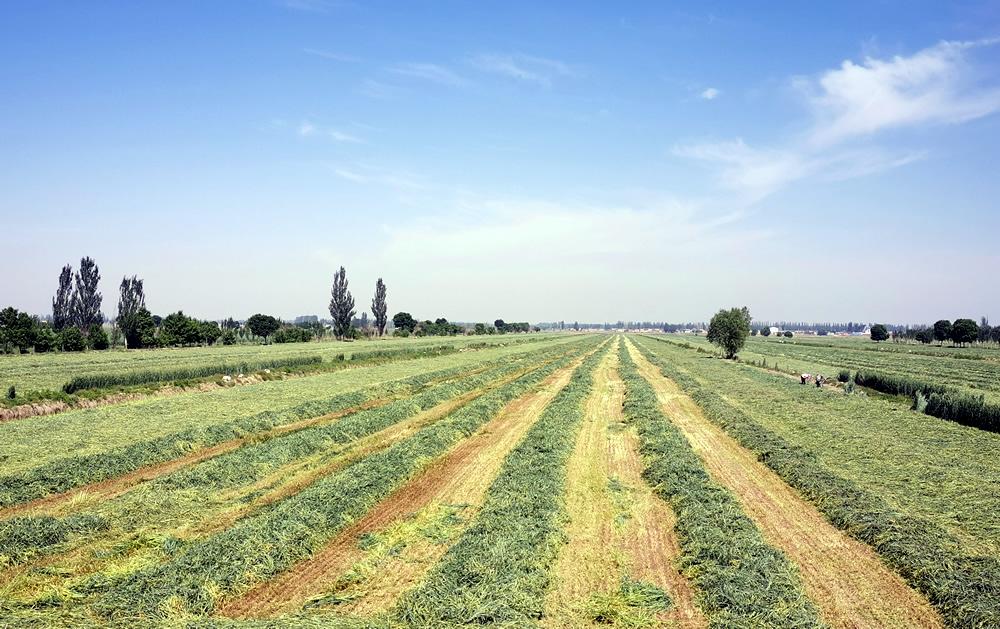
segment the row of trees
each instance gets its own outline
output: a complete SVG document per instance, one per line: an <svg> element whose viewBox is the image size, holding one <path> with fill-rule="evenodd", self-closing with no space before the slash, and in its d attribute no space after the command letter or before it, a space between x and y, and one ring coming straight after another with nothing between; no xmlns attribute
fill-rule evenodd
<svg viewBox="0 0 1000 629"><path fill-rule="evenodd" d="M334 334L339 341L354 336L352 331L355 312L355 302L350 290L345 268L341 266L334 276L331 292L331 300L329 306L329 310L333 323ZM381 277L376 280L375 292L371 303L372 313L374 317L374 329L379 337L384 335L387 322L387 289ZM363 321L367 321L367 313L364 313ZM366 323L361 323L364 328Z"/></svg>
<svg viewBox="0 0 1000 629"><path fill-rule="evenodd" d="M922 343L927 344L934 342L943 343L949 341L959 346L966 345L976 342L984 343L989 341L1000 343L1000 326L991 326L987 318L983 316L979 323L971 319L965 318L956 319L954 322L944 319L936 321L930 328L908 328L894 333L895 338L915 340Z"/></svg>

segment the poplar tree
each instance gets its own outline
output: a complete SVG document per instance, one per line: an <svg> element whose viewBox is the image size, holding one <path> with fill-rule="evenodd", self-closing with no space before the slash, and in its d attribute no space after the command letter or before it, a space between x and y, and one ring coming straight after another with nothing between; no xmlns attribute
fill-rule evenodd
<svg viewBox="0 0 1000 629"><path fill-rule="evenodd" d="M352 321L355 314L355 303L353 297L348 289L348 282L345 269L342 265L335 274L331 291L331 298L329 309L333 321L335 336L340 340L344 339L350 330Z"/></svg>
<svg viewBox="0 0 1000 629"><path fill-rule="evenodd" d="M65 265L62 269L59 278L59 284L57 292L52 301L52 307L53 327L55 331L60 331L67 326L72 324L73 316L72 310L73 298L73 273L71 265Z"/></svg>
<svg viewBox="0 0 1000 629"><path fill-rule="evenodd" d="M72 300L73 323L86 334L91 326L103 324L104 318L101 310L102 294L97 290L100 277L100 273L95 261L89 257L84 257L81 261L79 270L75 276L75 287Z"/></svg>
<svg viewBox="0 0 1000 629"><path fill-rule="evenodd" d="M386 287L381 277L376 282L375 294L372 303L372 311L374 316L375 326L380 337L384 334L385 329L387 322L387 318Z"/></svg>
<svg viewBox="0 0 1000 629"><path fill-rule="evenodd" d="M145 309L143 281L135 276L129 278L123 277L120 287L120 295L116 323L124 336L127 348L137 348L142 346L143 323L150 317L140 317L140 312Z"/></svg>

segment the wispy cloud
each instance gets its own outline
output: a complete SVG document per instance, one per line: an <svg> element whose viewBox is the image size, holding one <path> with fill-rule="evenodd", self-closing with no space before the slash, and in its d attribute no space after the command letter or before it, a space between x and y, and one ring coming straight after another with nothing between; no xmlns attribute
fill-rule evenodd
<svg viewBox="0 0 1000 629"><path fill-rule="evenodd" d="M408 172L398 172L390 171L363 164L355 164L351 166L335 165L329 166L334 174L341 178L358 184L375 185L399 191L407 191L428 190L432 187L420 177Z"/></svg>
<svg viewBox="0 0 1000 629"><path fill-rule="evenodd" d="M714 87L710 87L703 90L699 95L701 99L708 100L713 100L721 95L721 91Z"/></svg>
<svg viewBox="0 0 1000 629"><path fill-rule="evenodd" d="M319 49L308 48L301 50L307 54L335 61L349 63L356 63L361 61L361 58L353 55L345 54Z"/></svg>
<svg viewBox="0 0 1000 629"><path fill-rule="evenodd" d="M804 95L809 119L804 131L791 140L769 147L752 147L740 139L674 147L673 154L714 164L719 168L720 183L727 188L742 193L749 202L758 200L793 182L807 178L840 180L869 175L905 165L926 157L927 151L899 151L858 143L884 130L930 124L957 124L1000 111L1000 88L977 85L975 69L966 54L973 48L997 44L1000 40L984 40L975 42L943 42L908 56L897 56L884 60L867 57L860 65L846 60L839 68L825 72L813 78L797 78L793 84Z"/></svg>
<svg viewBox="0 0 1000 629"><path fill-rule="evenodd" d="M284 7L292 10L316 13L325 13L338 8L343 8L353 5L349 2L338 0L278 0L278 4Z"/></svg>
<svg viewBox="0 0 1000 629"><path fill-rule="evenodd" d="M450 69L440 65L429 63L411 63L401 63L389 68L389 71L396 74L420 79L444 85L453 86L460 86L466 84L467 81Z"/></svg>
<svg viewBox="0 0 1000 629"><path fill-rule="evenodd" d="M309 121L303 121L298 125L297 132L300 137L326 137L341 143L364 143L364 140L354 135L335 128L322 128Z"/></svg>
<svg viewBox="0 0 1000 629"><path fill-rule="evenodd" d="M572 66L564 62L520 53L506 54L497 54L491 53L477 55L471 59L472 65L482 71L497 74L521 81L533 83L545 86L550 86L556 77L580 77L580 72Z"/></svg>
<svg viewBox="0 0 1000 629"><path fill-rule="evenodd" d="M967 53L972 49L1000 44L1000 38L968 42L942 42L910 56L897 56L884 60L867 57L859 64L846 59L838 69L827 71L817 79L799 79L796 84L806 95L817 119L810 140L819 145L832 144L854 137L870 135L885 129L931 123L955 124L985 116L1000 110L1000 88L979 86Z"/></svg>
<svg viewBox="0 0 1000 629"><path fill-rule="evenodd" d="M396 86L372 79L365 79L357 89L357 92L362 95L381 100L388 100L397 96L401 90Z"/></svg>

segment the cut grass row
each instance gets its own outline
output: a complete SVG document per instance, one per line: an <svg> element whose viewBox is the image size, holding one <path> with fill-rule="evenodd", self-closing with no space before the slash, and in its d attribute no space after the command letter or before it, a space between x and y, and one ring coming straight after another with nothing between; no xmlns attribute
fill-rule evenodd
<svg viewBox="0 0 1000 629"><path fill-rule="evenodd" d="M375 400L412 393L435 381L459 376L470 369L466 365L421 374L416 376L301 404L279 411L267 411L210 426L189 429L93 454L58 459L30 470L0 477L0 507L7 507L128 473L145 466L171 460L192 452L231 440L265 432L296 421L342 411ZM550 349L525 353L529 355L566 351L562 346ZM496 361L509 362L510 357Z"/></svg>
<svg viewBox="0 0 1000 629"><path fill-rule="evenodd" d="M541 617L549 578L548 572L560 547L566 465L575 443L575 435L584 413L584 401L591 388L594 370L603 357L603 352L596 352L586 359L573 375L568 385L560 391L522 440L508 456L487 493L482 509L471 526L435 567L423 585L403 598L397 613L398 619L411 627L432 627L466 624L491 624L523 626Z"/></svg>
<svg viewBox="0 0 1000 629"><path fill-rule="evenodd" d="M409 397L392 402L380 407L351 414L333 423L319 425L242 447L179 470L146 484L141 490L114 501L101 503L95 516L107 525L109 521L122 528L128 529L149 524L149 520L172 521L178 518L175 509L186 511L198 509L195 497L209 498L217 491L252 484L288 465L317 453L339 453L352 442L401 422L447 400L503 383L529 367L520 361L504 361L499 366L435 386ZM68 532L85 533L81 527L67 527L68 520L42 515L16 518L0 523L0 542L8 536L21 541L17 555L9 562L26 559L32 554L64 541ZM135 514L141 515L141 521L134 521Z"/></svg>
<svg viewBox="0 0 1000 629"><path fill-rule="evenodd" d="M768 544L732 494L710 478L702 462L678 428L664 415L652 386L640 374L625 346L620 349L620 372L626 386L624 412L626 420L636 426L646 464L645 477L659 494L672 505L677 517L676 526L682 549L681 562L683 570L698 588L700 606L714 627L821 627L817 609L804 592L796 569L781 552Z"/></svg>
<svg viewBox="0 0 1000 629"><path fill-rule="evenodd" d="M761 461L817 506L831 522L856 539L872 546L886 562L914 587L924 593L949 625L957 627L1000 627L1000 560L996 557L972 556L963 552L957 540L932 522L902 513L879 496L829 471L808 451L792 445L764 427L694 378L639 344L643 354L696 401L709 419L719 425L742 445L755 453Z"/></svg>
<svg viewBox="0 0 1000 629"><path fill-rule="evenodd" d="M372 352L376 353L425 348L433 346L449 345L461 348L479 345L499 346L551 341L556 335L532 334L483 337L451 337L395 338L372 341L339 342L333 341L261 345L242 345L183 348L167 348L136 350L121 350L19 355L0 355L0 385L5 392L11 384L19 391L58 390L70 376L147 370L154 371L211 364L238 364L309 355L320 355L325 363L337 362L338 355L345 355L349 362L351 357Z"/></svg>
<svg viewBox="0 0 1000 629"><path fill-rule="evenodd" d="M235 375L270 369L301 367L320 364L323 359L318 355L308 355L249 362L245 361L233 364L221 363L153 370L98 373L76 376L62 386L63 392L70 394L86 389L121 387L194 379L212 376Z"/></svg>
<svg viewBox="0 0 1000 629"><path fill-rule="evenodd" d="M477 399L449 416L421 430L408 439L370 456L341 471L320 479L310 487L262 512L242 520L230 529L188 546L169 562L131 575L109 588L95 603L95 609L110 618L166 618L187 613L208 614L214 610L221 597L239 592L267 579L314 552L347 524L364 513L436 457L466 437L500 411L506 403L527 391L557 369L566 365L572 357L566 357L542 367Z"/></svg>

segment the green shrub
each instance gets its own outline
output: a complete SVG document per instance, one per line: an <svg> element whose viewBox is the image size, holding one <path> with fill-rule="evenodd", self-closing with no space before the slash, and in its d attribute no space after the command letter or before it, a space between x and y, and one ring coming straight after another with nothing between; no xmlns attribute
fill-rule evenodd
<svg viewBox="0 0 1000 629"><path fill-rule="evenodd" d="M319 364L323 359L318 355L309 355L230 364L225 363L154 370L89 374L75 377L62 386L65 393L73 393L82 389L103 388L119 386L132 386L151 383L193 379L222 375L231 375L241 373L250 373L261 370L288 367L300 367Z"/></svg>
<svg viewBox="0 0 1000 629"><path fill-rule="evenodd" d="M108 335L101 326L95 325L89 329L87 337L87 344L91 349L98 350L106 350L109 346L109 342Z"/></svg>
<svg viewBox="0 0 1000 629"><path fill-rule="evenodd" d="M842 383L848 383L851 379L851 372L846 369L841 369L838 374L838 381Z"/></svg>
<svg viewBox="0 0 1000 629"><path fill-rule="evenodd" d="M16 397L16 389L14 385L10 385L7 391L6 395L8 400L14 400Z"/></svg>
<svg viewBox="0 0 1000 629"><path fill-rule="evenodd" d="M73 352L83 351L86 347L86 342L84 336L78 328L71 326L62 330L59 334L59 345L62 351Z"/></svg>

